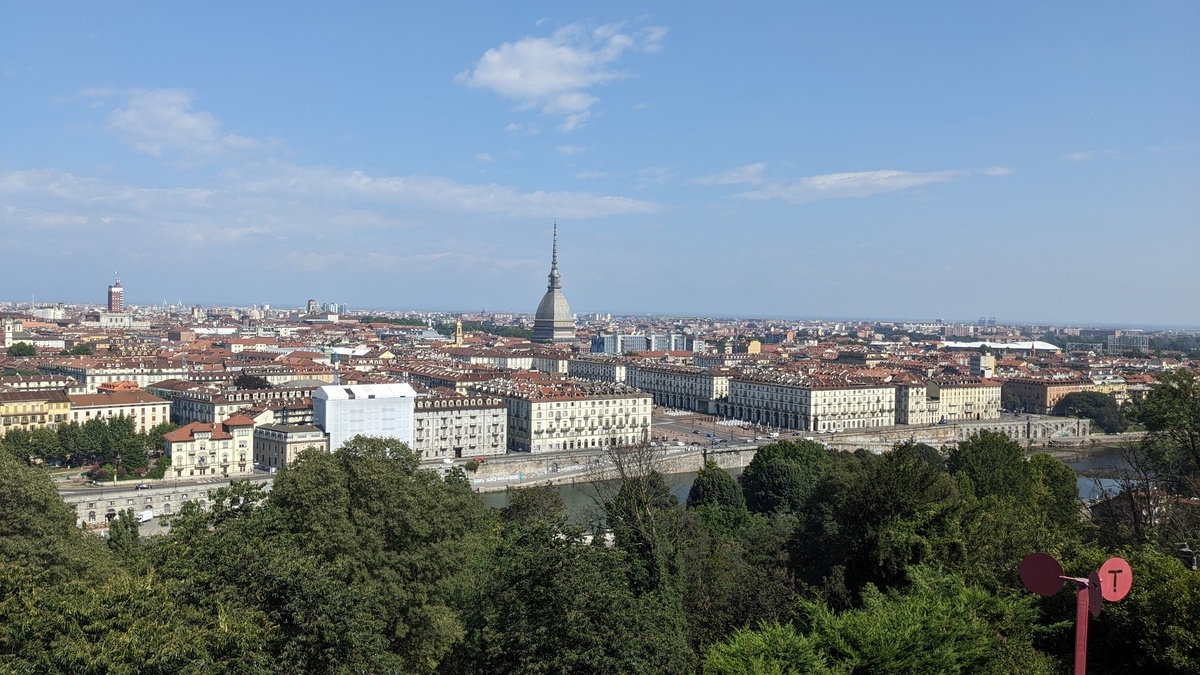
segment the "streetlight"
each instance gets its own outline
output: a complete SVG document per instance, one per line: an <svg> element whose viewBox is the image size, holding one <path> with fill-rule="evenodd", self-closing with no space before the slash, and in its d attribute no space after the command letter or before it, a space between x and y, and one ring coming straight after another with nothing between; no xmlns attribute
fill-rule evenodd
<svg viewBox="0 0 1200 675"><path fill-rule="evenodd" d="M1187 563L1187 559L1189 556L1191 560L1190 569L1193 571L1197 571L1198 567L1198 554L1192 550L1187 542L1183 542L1178 545L1178 553L1184 560L1185 566Z"/></svg>

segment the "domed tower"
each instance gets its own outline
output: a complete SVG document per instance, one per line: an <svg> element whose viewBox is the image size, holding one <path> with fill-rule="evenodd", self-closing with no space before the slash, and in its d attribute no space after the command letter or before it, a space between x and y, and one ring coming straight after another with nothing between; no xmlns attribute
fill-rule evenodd
<svg viewBox="0 0 1200 675"><path fill-rule="evenodd" d="M548 288L536 311L532 342L553 343L572 342L576 340L573 315L561 288L560 277L557 266L557 226L555 222L554 227L551 270L548 277L549 281Z"/></svg>

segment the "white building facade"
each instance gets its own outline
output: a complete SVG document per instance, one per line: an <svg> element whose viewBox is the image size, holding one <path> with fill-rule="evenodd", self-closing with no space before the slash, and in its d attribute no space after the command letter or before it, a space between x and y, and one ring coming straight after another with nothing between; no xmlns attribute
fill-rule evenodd
<svg viewBox="0 0 1200 675"><path fill-rule="evenodd" d="M312 395L314 423L329 435L329 449L334 450L339 448L348 440L357 435L395 438L412 447L414 440L414 408L416 396L415 390L409 384L370 384L366 385L331 385L318 388Z"/></svg>

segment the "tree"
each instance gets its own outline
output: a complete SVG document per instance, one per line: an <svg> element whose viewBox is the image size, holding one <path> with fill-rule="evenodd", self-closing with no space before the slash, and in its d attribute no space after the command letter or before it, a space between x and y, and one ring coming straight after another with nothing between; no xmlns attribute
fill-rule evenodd
<svg viewBox="0 0 1200 675"><path fill-rule="evenodd" d="M961 474L970 479L976 496L996 495L1004 497L1028 498L1031 493L1032 483L1022 447L1005 434L983 430L964 441L959 442L949 455L946 466L952 474Z"/></svg>
<svg viewBox="0 0 1200 675"><path fill-rule="evenodd" d="M759 449L739 479L744 492L747 507L753 512L766 514L778 512L799 512L822 474L834 463L835 455L820 444L808 440L797 441L785 440L772 443Z"/></svg>
<svg viewBox="0 0 1200 675"><path fill-rule="evenodd" d="M80 355L89 356L94 353L94 346L89 343L77 343L68 352L69 355Z"/></svg>
<svg viewBox="0 0 1200 675"><path fill-rule="evenodd" d="M77 528L75 511L63 502L47 473L39 467L31 467L23 460L0 452L0 527L0 578L5 578L4 572L24 572L44 583L57 583L82 578L104 558L103 545L99 540Z"/></svg>
<svg viewBox="0 0 1200 675"><path fill-rule="evenodd" d="M120 557L130 559L135 558L139 545L139 523L133 509L129 508L119 512L117 517L109 523L107 542L110 550Z"/></svg>
<svg viewBox="0 0 1200 675"><path fill-rule="evenodd" d="M1002 388L1001 401L1002 409L1014 411L1019 411L1023 409L1023 404L1020 398L1013 392Z"/></svg>
<svg viewBox="0 0 1200 675"><path fill-rule="evenodd" d="M32 456L43 461L52 461L60 456L61 447L56 431L47 427L40 427L32 432L30 436L29 451Z"/></svg>
<svg viewBox="0 0 1200 675"><path fill-rule="evenodd" d="M78 466L84 458L88 457L91 453L88 448L89 437L83 431L81 426L75 422L59 424L56 430L62 461L69 466Z"/></svg>
<svg viewBox="0 0 1200 675"><path fill-rule="evenodd" d="M20 428L12 428L4 434L0 441L0 447L7 454L24 462L28 462L32 451L32 434L27 430Z"/></svg>
<svg viewBox="0 0 1200 675"><path fill-rule="evenodd" d="M1147 394L1139 412L1139 419L1148 431L1147 445L1155 448L1164 465L1173 464L1176 470L1190 473L1200 470L1200 375L1193 371L1179 370L1158 376L1158 384Z"/></svg>
<svg viewBox="0 0 1200 675"><path fill-rule="evenodd" d="M656 593L638 594L631 587L627 571L635 563L623 548L586 544L576 529L567 525L550 492L515 490L516 506L505 510L506 522L500 546L488 557L490 574L474 598L466 623L474 626L463 649L456 649L443 672L480 672L483 663L489 673L630 672L682 673L694 670L694 657L671 615L670 608Z"/></svg>
<svg viewBox="0 0 1200 675"><path fill-rule="evenodd" d="M111 464L115 462L115 454L109 436L109 425L102 419L97 417L85 421L81 428L83 433L86 438L85 442L86 456L87 461L97 462L101 464Z"/></svg>
<svg viewBox="0 0 1200 675"><path fill-rule="evenodd" d="M913 445L900 445L882 456L867 455L837 462L821 477L808 503L805 524L792 536L789 547L797 577L807 585L820 589L835 608L855 605L859 592L868 582L884 589L907 586L909 566L931 563L948 567L961 566L965 559L961 523L964 504L958 483L941 468L935 466Z"/></svg>
<svg viewBox="0 0 1200 675"><path fill-rule="evenodd" d="M560 494L550 486L537 486L521 488L509 486L507 490L507 504L500 512L501 517L508 522L530 525L544 521L561 527L566 521L565 505Z"/></svg>
<svg viewBox="0 0 1200 675"><path fill-rule="evenodd" d="M1062 416L1070 416L1091 419L1099 429L1107 433L1120 433L1128 427L1128 423L1114 396L1099 392L1087 391L1085 392L1072 392L1061 399L1054 407L1054 414Z"/></svg>
<svg viewBox="0 0 1200 675"><path fill-rule="evenodd" d="M271 389L273 387L265 377L250 375L243 372L233 382L234 387L238 389L251 390Z"/></svg>
<svg viewBox="0 0 1200 675"><path fill-rule="evenodd" d="M356 436L331 454L303 450L293 465L277 473L269 502L305 556L330 570L333 582L354 590L356 606L380 624L378 635L383 642L366 655L375 660L374 670L429 672L465 634L458 615L448 606L445 594L464 559L470 557L489 521L481 500L464 480L441 480L436 473L420 469L419 458L399 440Z"/></svg>
<svg viewBox="0 0 1200 675"><path fill-rule="evenodd" d="M737 630L726 642L715 645L705 653L703 668L704 675L787 675L818 674L830 672L823 655L813 640L806 636L798 634L793 625L762 622L756 629L744 628Z"/></svg>
<svg viewBox="0 0 1200 675"><path fill-rule="evenodd" d="M1051 520L1062 526L1078 530L1080 522L1081 506L1076 472L1069 466L1047 453L1036 453L1030 457L1028 464L1033 482L1035 507L1050 514Z"/></svg>
<svg viewBox="0 0 1200 675"><path fill-rule="evenodd" d="M689 508L694 508L707 505L723 507L740 511L745 509L745 499L735 479L717 465L715 461L709 459L705 465L698 473L689 492L686 503Z"/></svg>
<svg viewBox="0 0 1200 675"><path fill-rule="evenodd" d="M29 357L36 356L36 348L31 344L23 342L17 342L10 346L6 352L8 357Z"/></svg>
<svg viewBox="0 0 1200 675"><path fill-rule="evenodd" d="M755 630L739 630L728 641L707 651L704 666L705 674L812 673L1043 673L1055 673L1054 662L1032 650L1036 615L1032 594L1011 600L968 585L957 578L920 567L913 570L914 586L906 592L882 592L870 585L862 593L861 608L836 613L818 601L801 601L802 615L797 627L766 623Z"/></svg>

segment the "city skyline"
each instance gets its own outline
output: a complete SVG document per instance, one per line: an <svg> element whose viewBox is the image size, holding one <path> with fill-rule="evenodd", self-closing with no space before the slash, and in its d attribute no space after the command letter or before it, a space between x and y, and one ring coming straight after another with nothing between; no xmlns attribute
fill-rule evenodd
<svg viewBox="0 0 1200 675"><path fill-rule="evenodd" d="M190 304L302 303L310 297L376 309L475 307L532 314L544 289L552 223L557 219L562 286L577 313L763 317L923 317L965 321L980 315L1058 324L1189 326L1200 325L1197 209L1200 172L1200 63L1193 38L1200 9L1189 3L1090 7L1085 15L1066 7L892 7L862 8L776 5L728 15L704 5L643 15L631 4L608 5L599 16L538 3L503 10L361 5L327 16L310 6L78 7L68 18L23 5L0 30L0 81L9 103L0 114L0 243L9 254L1 280L9 297L103 304L100 289L119 268L129 305L183 299Z"/></svg>

